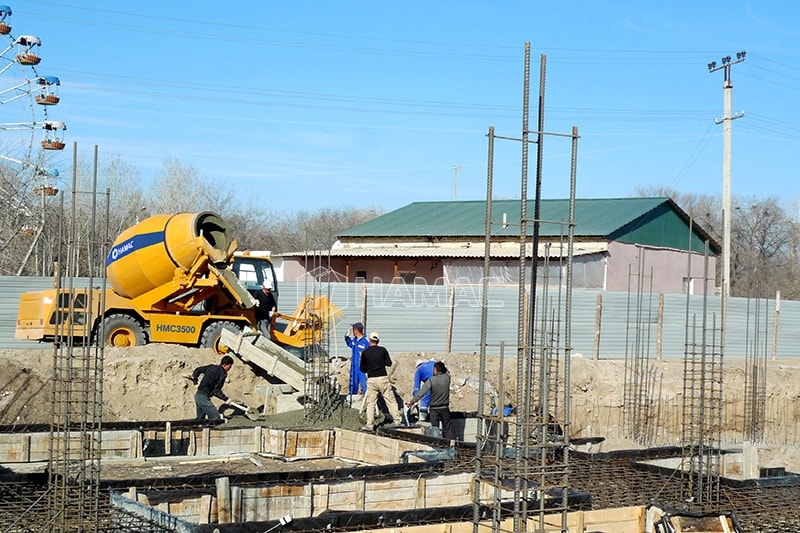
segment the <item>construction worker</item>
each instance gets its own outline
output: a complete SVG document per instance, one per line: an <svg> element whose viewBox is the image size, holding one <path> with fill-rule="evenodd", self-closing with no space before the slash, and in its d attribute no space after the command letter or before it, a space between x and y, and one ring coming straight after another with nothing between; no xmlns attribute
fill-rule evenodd
<svg viewBox="0 0 800 533"><path fill-rule="evenodd" d="M361 322L357 322L351 325L353 337L346 333L344 338L347 346L351 348L351 362L349 382L349 395L355 395L359 394L359 389L361 394L366 394L367 386L367 376L360 368L361 353L371 345L364 334L364 326Z"/></svg>
<svg viewBox="0 0 800 533"><path fill-rule="evenodd" d="M442 437L451 441L455 437L451 422L449 405L450 399L450 375L444 363L440 361L435 361L433 369L434 374L429 380L422 384L420 389L407 404L410 409L416 402L420 401L423 396L429 392L431 396L429 409L431 426L437 428L441 424Z"/></svg>
<svg viewBox="0 0 800 533"><path fill-rule="evenodd" d="M416 360L416 368L414 378L414 383L412 395L416 395L422 384L430 379L434 373L434 368L435 360L430 360L426 361L421 358ZM421 398L419 405L419 419L423 421L428 420L428 411L430 403L430 391Z"/></svg>
<svg viewBox="0 0 800 533"><path fill-rule="evenodd" d="M233 364L233 357L226 355L221 359L220 364L213 364L197 367L194 371L191 377L194 384L197 385L199 376L204 375L194 396L196 407L196 416L197 420L202 420L207 417L211 420L217 420L222 418L222 416L212 402L210 398L214 396L224 401L228 401L228 397L222 391L228 373Z"/></svg>
<svg viewBox="0 0 800 533"><path fill-rule="evenodd" d="M365 399L366 409L366 424L363 429L370 431L374 429L375 410L379 395L383 398L390 412L393 421L392 426L404 423L402 417L395 394L388 375L387 368L391 367L392 363L389 353L383 346L379 346L379 336L377 332L371 332L368 337L370 346L361 353L360 364L360 370L367 375L367 390Z"/></svg>
<svg viewBox="0 0 800 533"><path fill-rule="evenodd" d="M262 290L254 294L258 305L255 309L258 330L266 337L271 338L270 330L272 314L277 310L277 306L275 298L271 291L271 287L269 282L265 280L262 285Z"/></svg>

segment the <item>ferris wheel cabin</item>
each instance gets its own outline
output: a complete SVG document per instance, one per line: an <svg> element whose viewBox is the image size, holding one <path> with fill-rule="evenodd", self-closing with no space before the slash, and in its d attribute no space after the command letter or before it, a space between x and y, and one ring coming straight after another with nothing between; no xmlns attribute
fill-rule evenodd
<svg viewBox="0 0 800 533"><path fill-rule="evenodd" d="M60 84L59 78L52 76L45 76L37 78L37 82L39 88L35 98L36 103L42 105L55 105L59 103L60 99L57 93L57 88Z"/></svg>
<svg viewBox="0 0 800 533"><path fill-rule="evenodd" d="M45 137L41 142L42 148L46 150L63 150L66 146L63 139L63 133L66 129L66 126L64 122L54 121L45 121L42 126L42 128L45 132Z"/></svg>
<svg viewBox="0 0 800 533"><path fill-rule="evenodd" d="M41 45L41 41L38 37L29 35L18 36L14 43L17 47L18 52L16 56L17 60L21 65L32 66L38 65L42 58L34 52L34 47L37 47Z"/></svg>
<svg viewBox="0 0 800 533"><path fill-rule="evenodd" d="M6 22L6 18L11 16L12 12L10 7L6 5L0 5L0 35L6 35L10 34L12 27Z"/></svg>

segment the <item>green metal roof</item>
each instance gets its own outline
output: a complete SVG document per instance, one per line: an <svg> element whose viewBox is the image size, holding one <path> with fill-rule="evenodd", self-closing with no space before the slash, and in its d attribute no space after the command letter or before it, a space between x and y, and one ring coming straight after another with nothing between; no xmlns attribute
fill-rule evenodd
<svg viewBox="0 0 800 533"><path fill-rule="evenodd" d="M687 249L689 218L670 198L660 197L655 198L635 197L607 199L579 199L575 201L575 237L631 242L647 245ZM344 240L353 239L361 241L371 238L471 238L483 238L485 234L486 201L453 201L449 202L416 202L351 228L338 235ZM541 200L540 222L540 237L552 238L567 234L568 229L565 223L569 217L569 200L563 199ZM520 200L494 200L492 204L492 237L512 237L519 235ZM704 240L709 239L712 253L719 253L719 247L702 228L694 225L691 249L702 252ZM527 202L528 234L533 232L534 200ZM504 213L507 226L503 226Z"/></svg>

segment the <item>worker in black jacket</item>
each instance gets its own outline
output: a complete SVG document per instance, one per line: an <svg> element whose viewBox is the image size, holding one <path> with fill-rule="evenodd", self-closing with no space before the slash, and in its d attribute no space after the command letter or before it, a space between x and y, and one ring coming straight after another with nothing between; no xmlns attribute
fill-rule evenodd
<svg viewBox="0 0 800 533"><path fill-rule="evenodd" d="M363 429L370 431L374 429L375 408L380 395L388 406L394 427L403 423L402 417L394 391L388 375L387 368L391 367L392 363L389 353L383 346L379 346L379 336L377 332L371 332L368 337L370 346L361 353L360 370L367 375L367 388L365 397L366 409L366 424Z"/></svg>
<svg viewBox="0 0 800 533"><path fill-rule="evenodd" d="M450 375L445 365L442 361L435 361L433 368L433 376L427 381L423 383L419 390L407 404L407 407L412 408L413 404L419 401L430 391L429 419L432 427L439 427L440 422L443 438L451 440L455 438L452 426L449 407L450 399Z"/></svg>
<svg viewBox="0 0 800 533"><path fill-rule="evenodd" d="M224 401L228 401L228 397L223 393L222 389L227 378L227 374L233 364L233 358L230 356L224 356L218 365L214 364L197 367L192 374L192 381L197 384L199 376L203 375L194 398L196 406L196 416L197 420L202 420L207 417L211 420L216 420L222 418L221 414L211 401L210 397L214 396Z"/></svg>

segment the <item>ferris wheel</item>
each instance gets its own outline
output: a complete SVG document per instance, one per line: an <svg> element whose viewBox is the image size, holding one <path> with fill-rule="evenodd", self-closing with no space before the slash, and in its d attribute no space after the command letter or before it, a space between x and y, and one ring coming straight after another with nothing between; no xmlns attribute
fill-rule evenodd
<svg viewBox="0 0 800 533"><path fill-rule="evenodd" d="M39 51L42 42L37 36L26 34L14 36L9 21L13 11L6 5L0 5L0 252L0 267L5 272L15 272L19 276L24 272L31 257L35 258L33 272L44 272L51 259L46 243L50 237L46 225L47 205L46 199L57 194L58 171L48 165L48 154L65 149L64 134L66 127L64 123L50 118L50 111L61 102L58 93L60 81L56 76L41 75L36 69L42 60Z"/></svg>
<svg viewBox="0 0 800 533"><path fill-rule="evenodd" d="M8 5L0 5L0 44L3 48L0 54L0 160L9 166L16 166L23 180L32 184L38 194L55 193L51 178L58 173L47 167L47 152L65 149L64 134L66 127L64 123L49 118L49 111L61 101L58 92L60 81L56 76L39 75L37 68L41 61L39 50L42 41L35 35L20 35L14 38L9 20L13 12Z"/></svg>

